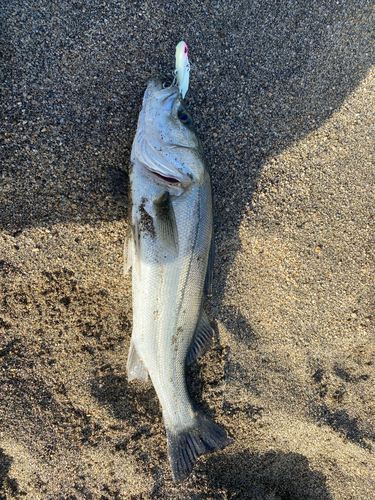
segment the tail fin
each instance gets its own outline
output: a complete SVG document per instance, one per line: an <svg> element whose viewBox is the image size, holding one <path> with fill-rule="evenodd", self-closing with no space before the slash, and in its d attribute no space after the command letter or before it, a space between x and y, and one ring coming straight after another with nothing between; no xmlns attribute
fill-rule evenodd
<svg viewBox="0 0 375 500"><path fill-rule="evenodd" d="M206 419L202 414L198 413L193 422L193 426L176 431L166 427L168 446L168 453L174 481L178 483L186 479L190 474L197 458L202 455L221 449L232 443L231 439L227 437L225 430L219 425L211 420Z"/></svg>

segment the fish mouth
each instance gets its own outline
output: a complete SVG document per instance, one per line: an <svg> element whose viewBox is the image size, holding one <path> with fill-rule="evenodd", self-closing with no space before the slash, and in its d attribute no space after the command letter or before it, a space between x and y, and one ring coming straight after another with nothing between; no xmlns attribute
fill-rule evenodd
<svg viewBox="0 0 375 500"><path fill-rule="evenodd" d="M156 92L157 92L163 89L163 85L160 79L156 77L151 79L146 88L144 95L143 101L143 105L144 105L150 96Z"/></svg>
<svg viewBox="0 0 375 500"><path fill-rule="evenodd" d="M150 80L150 81L147 86L144 94L142 107L145 108L146 103L148 99L152 98L152 95L159 91L163 89L163 85L160 79L156 77L155 77Z"/></svg>
<svg viewBox="0 0 375 500"><path fill-rule="evenodd" d="M163 85L159 77L153 77L150 81L147 87L146 92L149 91L159 91L163 89Z"/></svg>
<svg viewBox="0 0 375 500"><path fill-rule="evenodd" d="M150 81L146 89L144 96L143 102L143 106L145 106L146 102L154 98L159 101L164 111L170 114L174 106L175 101L179 97L180 93L178 87L174 86L164 87L163 82L157 77L153 77Z"/></svg>

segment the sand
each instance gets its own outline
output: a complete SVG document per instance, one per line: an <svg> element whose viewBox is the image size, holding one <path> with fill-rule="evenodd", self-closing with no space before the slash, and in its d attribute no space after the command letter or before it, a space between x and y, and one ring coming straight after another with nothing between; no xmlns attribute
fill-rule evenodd
<svg viewBox="0 0 375 500"><path fill-rule="evenodd" d="M0 499L40 500L177 499L326 500L366 500L375 497L374 201L375 73L374 3L370 2L222 2L123 2L4 1L2 5L1 51L0 312ZM213 293L206 305L215 333L213 347L188 372L189 389L196 404L230 433L234 443L224 450L199 459L190 478L180 486L172 483L160 406L151 383L127 382L125 367L132 327L131 276L122 277L123 247L127 224L127 185L130 151L145 86L153 74L171 83L175 45L183 38L188 43L193 66L186 100L195 120L212 172L215 207L216 256Z"/></svg>

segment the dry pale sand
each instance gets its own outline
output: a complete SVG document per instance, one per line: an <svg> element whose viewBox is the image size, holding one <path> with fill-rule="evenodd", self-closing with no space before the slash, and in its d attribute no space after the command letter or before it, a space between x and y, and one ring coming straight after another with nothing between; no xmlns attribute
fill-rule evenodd
<svg viewBox="0 0 375 500"><path fill-rule="evenodd" d="M0 499L70 500L145 499L364 500L375 498L375 433L374 252L375 22L373 2L337 1L246 2L242 1L163 2L3 0L1 16L1 79L0 276ZM176 487L171 480L161 410L151 383L127 383L125 367L132 325L131 278L122 276L122 251L127 223L126 202L129 156L144 89L151 74L171 81L175 44L183 37L188 42L193 69L187 98L212 169L215 204L216 261L214 291L206 305L216 332L213 348L188 373L189 389L196 404L227 429L235 442L225 450L199 459L189 480Z"/></svg>

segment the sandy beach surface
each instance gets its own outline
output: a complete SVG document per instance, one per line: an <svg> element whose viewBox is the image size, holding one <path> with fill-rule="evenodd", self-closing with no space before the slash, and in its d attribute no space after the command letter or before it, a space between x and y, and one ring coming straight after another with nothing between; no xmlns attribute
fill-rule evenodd
<svg viewBox="0 0 375 500"><path fill-rule="evenodd" d="M375 7L371 1L129 1L3 0L1 8L0 323L0 499L55 500L225 499L278 500L368 500L375 497L374 195L375 191ZM123 277L123 248L127 222L127 187L130 152L145 87L153 74L170 84L176 44L183 38L189 46L192 68L187 103L194 117L212 172L215 205L215 272L213 293L206 303L215 334L212 349L187 372L189 389L197 406L223 426L234 441L227 449L199 459L188 481L174 486L168 461L161 409L151 383L128 382L125 370L132 326L131 276Z"/></svg>

